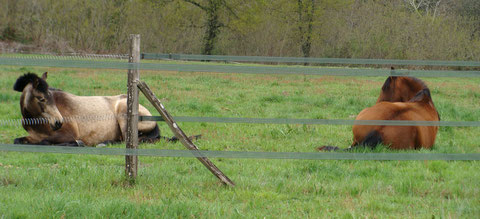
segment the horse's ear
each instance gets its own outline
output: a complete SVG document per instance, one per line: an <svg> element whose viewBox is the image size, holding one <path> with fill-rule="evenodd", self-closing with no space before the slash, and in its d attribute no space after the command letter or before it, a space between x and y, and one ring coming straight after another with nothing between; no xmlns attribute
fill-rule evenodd
<svg viewBox="0 0 480 219"><path fill-rule="evenodd" d="M384 83L383 87L382 85L382 90L385 91L390 88L391 84L395 82L394 81L398 78L395 76L389 76Z"/></svg>
<svg viewBox="0 0 480 219"><path fill-rule="evenodd" d="M40 83L39 79L37 78L36 77L32 83L32 86L36 89L37 89Z"/></svg>
<svg viewBox="0 0 480 219"><path fill-rule="evenodd" d="M395 69L392 65L391 68L391 75L393 76L389 76L389 78L392 82L396 80L398 76L394 76L393 74L394 74Z"/></svg>
<svg viewBox="0 0 480 219"><path fill-rule="evenodd" d="M423 89L416 94L409 102L429 102L433 99L431 99L431 94L428 88L424 89Z"/></svg>
<svg viewBox="0 0 480 219"><path fill-rule="evenodd" d="M42 75L42 79L45 80L47 79L47 73L49 72L44 72Z"/></svg>

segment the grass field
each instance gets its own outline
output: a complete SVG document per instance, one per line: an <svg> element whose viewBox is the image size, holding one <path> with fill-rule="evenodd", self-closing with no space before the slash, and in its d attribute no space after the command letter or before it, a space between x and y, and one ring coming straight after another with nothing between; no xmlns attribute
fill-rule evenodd
<svg viewBox="0 0 480 219"><path fill-rule="evenodd" d="M329 217L350 218L364 217L373 218L428 218L432 217L471 218L480 216L480 163L472 161L341 161L213 159L214 163L238 185L234 188L223 187L196 159L140 157L139 177L135 187L127 186L124 176L124 158L120 156L106 156L0 152L0 218L91 217L128 217L149 218L153 217L200 218L307 218ZM214 73L141 71L141 76L163 102L168 111L175 116L336 119L353 119L361 110L374 104L386 77L354 77L228 74ZM203 138L195 142L203 150L238 151L313 152L316 147L323 145L349 146L352 138L350 126L197 123L179 123L187 135L202 134ZM0 119L21 118L18 101L21 94L11 89L17 77L29 71L40 73L48 70L50 85L78 95L114 95L126 92L126 70L74 69L0 66ZM423 78L431 89L433 98L443 121L480 121L480 78ZM480 127L441 127L434 148L430 150L413 151L417 153L480 153ZM0 126L0 143L12 143L14 138L27 135L21 127ZM161 141L154 144L142 144L140 148L183 149L181 144ZM162 135L172 136L166 124L160 124ZM139 101L157 115L144 97ZM394 152L380 146L375 152Z"/></svg>

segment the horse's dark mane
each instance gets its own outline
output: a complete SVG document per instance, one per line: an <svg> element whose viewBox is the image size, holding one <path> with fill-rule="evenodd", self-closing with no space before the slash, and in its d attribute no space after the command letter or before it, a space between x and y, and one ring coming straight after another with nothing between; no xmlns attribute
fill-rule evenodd
<svg viewBox="0 0 480 219"><path fill-rule="evenodd" d="M15 83L13 88L14 90L19 92L23 92L23 89L30 83L34 83L32 82L38 81L38 85L37 85L36 89L42 92L47 92L49 88L49 87L46 81L39 77L34 73L30 73L31 72L24 74L25 75L19 77Z"/></svg>
<svg viewBox="0 0 480 219"><path fill-rule="evenodd" d="M391 85L393 81L399 79L399 77L397 76L391 76L387 78L382 87L382 91L385 91L390 88ZM421 80L415 77L404 77L410 79L417 83L421 84L423 88L427 88L428 89L427 85Z"/></svg>
<svg viewBox="0 0 480 219"><path fill-rule="evenodd" d="M392 81L392 77L388 77L386 81L384 83L382 87L382 91L384 91L388 89L389 89L390 85Z"/></svg>
<svg viewBox="0 0 480 219"><path fill-rule="evenodd" d="M421 84L424 89L428 89L428 88L424 81L421 80L415 77L408 77L410 78L416 82L420 84Z"/></svg>

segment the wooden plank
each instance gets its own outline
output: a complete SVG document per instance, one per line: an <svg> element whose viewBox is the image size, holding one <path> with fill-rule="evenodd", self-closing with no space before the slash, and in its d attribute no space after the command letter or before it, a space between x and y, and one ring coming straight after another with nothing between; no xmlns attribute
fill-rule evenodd
<svg viewBox="0 0 480 219"><path fill-rule="evenodd" d="M124 136L126 139L126 148L138 149L138 113L139 105L138 101L139 93L138 89L137 84L139 80L139 73L138 68L133 67L128 70L127 99L127 123L126 136ZM134 183L137 176L138 166L138 156L126 156L125 159L125 171L126 175L130 182ZM131 34L130 37L131 44L130 48L129 63L140 63L140 35L136 34Z"/></svg>
<svg viewBox="0 0 480 219"><path fill-rule="evenodd" d="M142 81L138 82L138 87L146 97L158 111L170 128L175 135L186 148L190 150L198 151L198 148L187 136L173 119L173 117L168 113L163 105L150 89L146 83ZM223 184L231 186L235 186L235 183L232 181L206 157L197 157L198 160L219 179Z"/></svg>

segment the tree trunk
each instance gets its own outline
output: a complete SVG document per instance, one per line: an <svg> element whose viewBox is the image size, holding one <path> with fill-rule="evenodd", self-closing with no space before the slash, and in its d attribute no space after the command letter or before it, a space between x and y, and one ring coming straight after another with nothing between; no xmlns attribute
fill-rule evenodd
<svg viewBox="0 0 480 219"><path fill-rule="evenodd" d="M313 18L315 10L315 0L298 0L298 6L299 26L298 24L300 34L301 48L304 57L310 57L312 40L313 24ZM307 63L304 64L307 65Z"/></svg>
<svg viewBox="0 0 480 219"><path fill-rule="evenodd" d="M17 1L15 0L10 0L6 2L7 6L7 27L5 27L0 34L0 38L4 38L6 40L16 41L17 39L17 35L15 25L16 20L17 22Z"/></svg>
<svg viewBox="0 0 480 219"><path fill-rule="evenodd" d="M209 0L208 2L208 6L206 7L207 19L205 34L204 39L204 46L202 50L202 54L207 55L212 55L215 45L217 38L217 36L220 30L221 25L219 21L219 15L218 15L221 2L221 0Z"/></svg>
<svg viewBox="0 0 480 219"><path fill-rule="evenodd" d="M207 5L203 5L194 0L183 0L186 2L190 3L195 6L199 8L205 12L207 16L207 20L206 25L205 34L203 38L203 43L202 54L207 55L212 55L214 50L217 37L220 31L220 27L223 26L219 19L219 14L222 4L224 5L226 4L224 0L207 0Z"/></svg>

